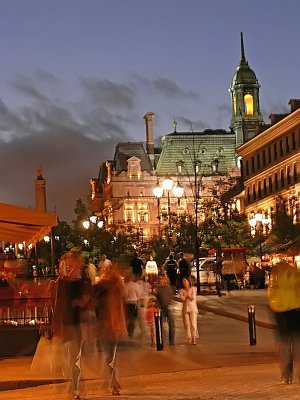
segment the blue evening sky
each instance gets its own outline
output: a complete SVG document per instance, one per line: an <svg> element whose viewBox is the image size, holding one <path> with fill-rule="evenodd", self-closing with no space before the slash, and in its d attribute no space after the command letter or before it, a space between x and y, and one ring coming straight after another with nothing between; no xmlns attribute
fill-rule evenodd
<svg viewBox="0 0 300 400"><path fill-rule="evenodd" d="M229 85L240 58L240 32L243 30L246 56L250 66L255 72L261 85L260 94L261 107L267 123L269 113L287 112L289 99L300 97L300 61L298 44L300 36L300 2L296 0L225 0L0 0L0 48L1 52L0 71L0 201L34 208L34 181L37 164L42 164L47 181L48 211L56 211L61 219L71 220L76 199L80 197L85 201L89 191L89 178L97 176L100 163L113 156L115 144L121 141L145 140L144 114L149 110L155 113L154 133L157 140L164 134L172 132L172 119L178 120L177 130L216 128L228 129L231 115Z"/></svg>

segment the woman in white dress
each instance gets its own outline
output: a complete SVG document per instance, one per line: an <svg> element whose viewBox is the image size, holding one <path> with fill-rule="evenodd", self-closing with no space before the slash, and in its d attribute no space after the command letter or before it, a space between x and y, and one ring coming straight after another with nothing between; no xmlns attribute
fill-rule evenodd
<svg viewBox="0 0 300 400"><path fill-rule="evenodd" d="M156 286L158 274L158 269L157 264L152 255L150 255L149 259L146 264L145 269L145 273L148 281L151 287L152 292L153 291L155 284Z"/></svg>
<svg viewBox="0 0 300 400"><path fill-rule="evenodd" d="M196 299L196 288L192 286L190 281L186 278L182 278L182 284L183 288L179 290L179 295L182 302L183 303L182 312L183 321L187 339L189 344L196 344L196 341L199 335L198 334L197 321L198 309Z"/></svg>

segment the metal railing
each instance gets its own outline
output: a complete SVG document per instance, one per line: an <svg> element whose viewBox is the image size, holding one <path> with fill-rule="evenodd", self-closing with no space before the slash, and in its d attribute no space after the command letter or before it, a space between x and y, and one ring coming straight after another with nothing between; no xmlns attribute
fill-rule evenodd
<svg viewBox="0 0 300 400"><path fill-rule="evenodd" d="M42 298L31 297L27 297L23 298L21 297L19 298L10 298L0 299L0 326L5 325L13 325L17 326L32 325L41 325L48 324L51 317L52 311L51 302L50 298L40 297Z"/></svg>

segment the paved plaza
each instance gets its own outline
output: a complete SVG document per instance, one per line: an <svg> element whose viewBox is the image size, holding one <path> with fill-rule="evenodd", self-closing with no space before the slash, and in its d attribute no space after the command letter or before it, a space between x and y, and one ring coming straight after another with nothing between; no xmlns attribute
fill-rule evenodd
<svg viewBox="0 0 300 400"><path fill-rule="evenodd" d="M300 384L296 381L291 385L282 385L279 380L279 369L277 359L277 345L271 317L266 306L265 290L259 291L237 291L227 296L198 296L200 337L197 346L186 346L180 319L180 305L175 306L177 333L175 347L166 344L163 351L157 351L146 342L140 341L138 329L132 341L125 343L120 349L119 360L120 378L123 388L121 398L128 400L134 399L161 400L228 399L300 399ZM33 375L30 369L31 357L1 359L0 399L46 399L67 399L65 382L57 384L59 377L42 376ZM84 374L83 391L88 399L99 400L111 398L111 393L101 390L101 380L99 371L85 369ZM255 305L257 325L257 346L250 346L247 319L247 307L250 303Z"/></svg>

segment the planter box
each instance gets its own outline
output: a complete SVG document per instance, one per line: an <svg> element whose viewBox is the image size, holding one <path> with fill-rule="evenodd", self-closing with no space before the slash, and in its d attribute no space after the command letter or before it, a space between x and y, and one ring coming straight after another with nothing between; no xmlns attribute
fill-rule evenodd
<svg viewBox="0 0 300 400"><path fill-rule="evenodd" d="M28 356L34 354L39 338L39 326L20 326L4 325L0 325L0 357Z"/></svg>

